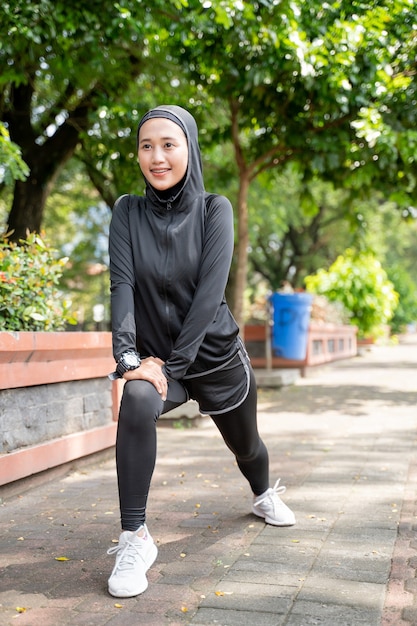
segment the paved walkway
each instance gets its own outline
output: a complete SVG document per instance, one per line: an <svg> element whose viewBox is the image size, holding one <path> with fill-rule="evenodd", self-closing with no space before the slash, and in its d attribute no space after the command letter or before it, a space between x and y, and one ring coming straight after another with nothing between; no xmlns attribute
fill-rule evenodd
<svg viewBox="0 0 417 626"><path fill-rule="evenodd" d="M417 502L417 337L394 347L377 347L362 356L323 368L281 390L263 390L260 394L259 426L270 451L272 480L280 476L288 489L284 499L296 513L297 525L291 528L273 528L249 514L251 498L231 455L210 422L188 429L160 428L158 462L149 504L148 525L159 546L159 557L149 572L149 589L140 597L118 601L106 594L106 581L114 561L105 552L119 533L115 469L112 457L74 467L71 472L51 474L48 482L33 484L19 494L3 488L0 515L0 624L8 626L166 626L246 626L403 626L417 623Z"/></svg>

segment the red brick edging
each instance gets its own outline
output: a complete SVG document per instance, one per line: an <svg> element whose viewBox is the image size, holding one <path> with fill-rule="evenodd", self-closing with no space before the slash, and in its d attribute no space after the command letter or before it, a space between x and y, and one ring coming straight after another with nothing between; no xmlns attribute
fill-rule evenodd
<svg viewBox="0 0 417 626"><path fill-rule="evenodd" d="M381 622L381 626L414 626L417 622L417 482L417 460L410 464L404 496L397 536L392 557L391 568Z"/></svg>

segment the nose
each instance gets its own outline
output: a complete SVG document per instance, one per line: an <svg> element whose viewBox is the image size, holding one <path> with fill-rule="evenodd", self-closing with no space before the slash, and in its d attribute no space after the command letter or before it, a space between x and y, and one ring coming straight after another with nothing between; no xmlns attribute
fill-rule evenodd
<svg viewBox="0 0 417 626"><path fill-rule="evenodd" d="M152 151L152 161L155 163L159 163L163 161L164 160L163 153L162 149L158 146L155 146L153 150Z"/></svg>

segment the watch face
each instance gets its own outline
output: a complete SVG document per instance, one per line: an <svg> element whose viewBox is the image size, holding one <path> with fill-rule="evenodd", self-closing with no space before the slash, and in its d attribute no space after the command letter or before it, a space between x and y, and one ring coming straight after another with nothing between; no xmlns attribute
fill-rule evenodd
<svg viewBox="0 0 417 626"><path fill-rule="evenodd" d="M127 367L136 367L138 364L139 360L137 356L133 354L127 354L125 355L124 355L123 359Z"/></svg>

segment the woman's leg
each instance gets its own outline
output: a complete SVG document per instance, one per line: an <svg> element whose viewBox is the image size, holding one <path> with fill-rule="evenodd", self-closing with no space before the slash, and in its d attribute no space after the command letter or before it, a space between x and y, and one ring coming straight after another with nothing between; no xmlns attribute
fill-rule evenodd
<svg viewBox="0 0 417 626"><path fill-rule="evenodd" d="M248 395L243 403L237 408L223 414L211 416L222 435L226 444L235 456L239 467L242 473L247 479L255 495L263 494L269 488L269 459L267 449L259 435L257 424L257 391L256 382L252 368L250 368L250 387Z"/></svg>
<svg viewBox="0 0 417 626"><path fill-rule="evenodd" d="M136 531L145 522L147 498L155 465L157 445L156 424L161 413L168 411L185 402L187 398L184 388L177 383L170 384L167 401L164 403L153 385L147 381L137 380L127 381L124 387L119 416L118 429L116 445L116 458L122 530Z"/></svg>
<svg viewBox="0 0 417 626"><path fill-rule="evenodd" d="M290 526L295 524L295 516L289 508L279 497L287 489L283 486L279 487L279 479L273 488L269 488L269 462L267 449L258 434L256 412L257 398L256 383L252 368L250 368L250 388L248 396L242 405L231 411L212 417L228 446L235 455L239 468L250 483L254 496L252 511L255 515L264 519L267 523L277 526Z"/></svg>

